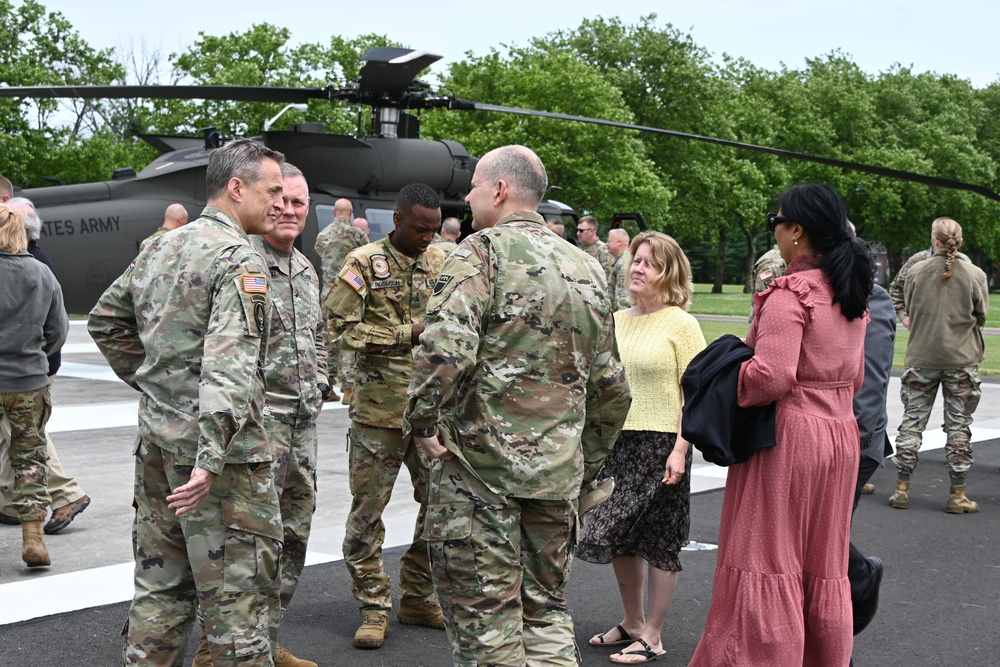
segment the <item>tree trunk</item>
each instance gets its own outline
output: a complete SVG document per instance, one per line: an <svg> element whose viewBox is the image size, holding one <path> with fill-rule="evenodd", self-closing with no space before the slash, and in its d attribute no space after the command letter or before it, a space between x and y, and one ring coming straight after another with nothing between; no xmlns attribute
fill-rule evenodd
<svg viewBox="0 0 1000 667"><path fill-rule="evenodd" d="M726 228L720 228L719 233L719 241L717 253L717 262L715 280L712 290L712 294L721 294L723 291L725 264Z"/></svg>
<svg viewBox="0 0 1000 667"><path fill-rule="evenodd" d="M756 258L756 242L757 234L749 229L745 226L741 225L745 237L747 248L744 263L743 280L744 278L744 293L747 294L753 293L753 284L754 282L753 269Z"/></svg>

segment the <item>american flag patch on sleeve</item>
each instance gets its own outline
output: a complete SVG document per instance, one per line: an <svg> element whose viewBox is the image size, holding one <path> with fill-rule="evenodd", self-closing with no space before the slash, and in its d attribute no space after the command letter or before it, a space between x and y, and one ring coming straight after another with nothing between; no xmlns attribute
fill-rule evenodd
<svg viewBox="0 0 1000 667"><path fill-rule="evenodd" d="M243 283L243 291L246 293L250 293L267 294L267 286L266 277L259 275L244 275L242 279Z"/></svg>
<svg viewBox="0 0 1000 667"><path fill-rule="evenodd" d="M360 291L365 284L364 280L353 268L347 270L347 272L343 274L342 278L357 291Z"/></svg>

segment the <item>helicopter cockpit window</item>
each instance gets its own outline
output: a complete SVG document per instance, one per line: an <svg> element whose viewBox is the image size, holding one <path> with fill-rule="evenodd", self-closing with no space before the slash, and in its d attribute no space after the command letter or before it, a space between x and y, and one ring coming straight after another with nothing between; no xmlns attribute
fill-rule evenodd
<svg viewBox="0 0 1000 667"><path fill-rule="evenodd" d="M333 206L327 205L315 205L315 212L317 223L317 231L319 232L323 231L326 227L332 223L335 218L333 211Z"/></svg>
<svg viewBox="0 0 1000 667"><path fill-rule="evenodd" d="M372 241L376 241L388 235L395 227L393 221L393 209L380 209L366 208L364 211L364 216L368 222L370 231L369 238Z"/></svg>

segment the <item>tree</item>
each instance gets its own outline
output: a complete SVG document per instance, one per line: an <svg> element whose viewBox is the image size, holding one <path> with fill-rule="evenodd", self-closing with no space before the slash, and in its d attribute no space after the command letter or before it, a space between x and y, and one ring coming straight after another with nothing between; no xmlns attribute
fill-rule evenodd
<svg viewBox="0 0 1000 667"><path fill-rule="evenodd" d="M24 0L17 8L8 0L0 0L0 82L9 86L107 84L122 73L112 58L110 50L95 50L86 43L59 12L48 12L35 0ZM79 135L82 119L87 113L88 105L84 103L62 104L56 100L0 99L0 147L5 175L22 186L43 185L45 176L60 176L63 170L46 171L61 163L57 157L62 146L82 140ZM70 118L68 126L61 116L66 114Z"/></svg>
<svg viewBox="0 0 1000 667"><path fill-rule="evenodd" d="M614 212L641 208L654 221L665 220L671 193L661 183L641 141L634 132L565 121L485 112L438 112L427 114L421 126L426 137L460 140L471 153L480 155L504 144L525 144L535 151L547 167L550 185L559 188L550 197L572 203L574 207L608 221ZM494 49L486 56L467 55L466 60L452 65L444 79L444 88L459 97L487 103L592 117L630 123L634 120L619 91L597 71L567 52L527 48L509 48L503 53Z"/></svg>

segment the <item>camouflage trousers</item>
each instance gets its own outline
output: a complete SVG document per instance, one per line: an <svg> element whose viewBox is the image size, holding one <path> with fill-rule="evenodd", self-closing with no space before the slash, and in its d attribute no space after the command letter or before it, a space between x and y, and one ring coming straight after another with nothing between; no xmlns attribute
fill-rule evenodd
<svg viewBox="0 0 1000 667"><path fill-rule="evenodd" d="M431 473L430 491L424 537L429 546L434 584L442 607L455 667L495 666L573 666L582 663L564 594L577 541L577 500L538 500L500 496L492 491L458 458L434 462Z"/></svg>
<svg viewBox="0 0 1000 667"><path fill-rule="evenodd" d="M0 393L0 416L10 423L10 439L4 441L5 454L9 459L13 477L11 489L11 506L21 522L45 521L51 500L47 489L47 437L44 430L51 413L50 389L47 385L41 389L23 392Z"/></svg>
<svg viewBox="0 0 1000 667"><path fill-rule="evenodd" d="M67 475L63 469L51 438L46 431L46 442L47 468L46 488L51 500L50 507L52 511L79 500L84 497L85 493L75 479ZM6 444L10 442L11 430L10 423L6 416L0 416L0 451L0 513L11 515L18 514L12 507L12 500L14 475L11 467ZM50 392L53 381L55 376L50 376Z"/></svg>
<svg viewBox="0 0 1000 667"><path fill-rule="evenodd" d="M904 415L895 441L896 453L894 461L901 479L909 479L918 464L918 451L922 443L922 434L926 427L940 384L944 401L943 428L946 435L946 459L951 478L955 480L962 479L974 462L971 444L971 430L972 416L979 404L981 393L980 382L976 366L943 370L907 367L901 379L901 397L904 408Z"/></svg>
<svg viewBox="0 0 1000 667"><path fill-rule="evenodd" d="M338 375L338 379L343 390L353 390L355 383L357 372L357 352L343 344L340 353L340 365Z"/></svg>
<svg viewBox="0 0 1000 667"><path fill-rule="evenodd" d="M410 437L403 437L401 429L383 429L353 422L348 435L350 451L350 488L353 500L346 526L343 547L345 562L351 575L353 596L361 603L361 616L376 613L388 614L391 609L391 582L383 567L382 553L385 531L382 514L389 500L401 466L406 464L414 488L414 500L420 505L411 545L401 558L399 588L403 596L425 598L434 594L429 568L427 545L420 537L426 512L428 461Z"/></svg>
<svg viewBox="0 0 1000 667"><path fill-rule="evenodd" d="M276 489L279 499L284 545L281 558L281 575L280 595L282 612L286 610L293 596L304 567L313 516L316 506L316 468L317 444L316 423L295 426L268 418L266 428L275 453L274 472Z"/></svg>
<svg viewBox="0 0 1000 667"><path fill-rule="evenodd" d="M213 665L270 666L276 637L272 636L280 613L279 582L282 530L271 462L226 465L198 506L178 518L165 497L189 480L194 461L141 441L137 443L135 493L135 594L124 630L123 664L182 667L196 610L201 611Z"/></svg>

